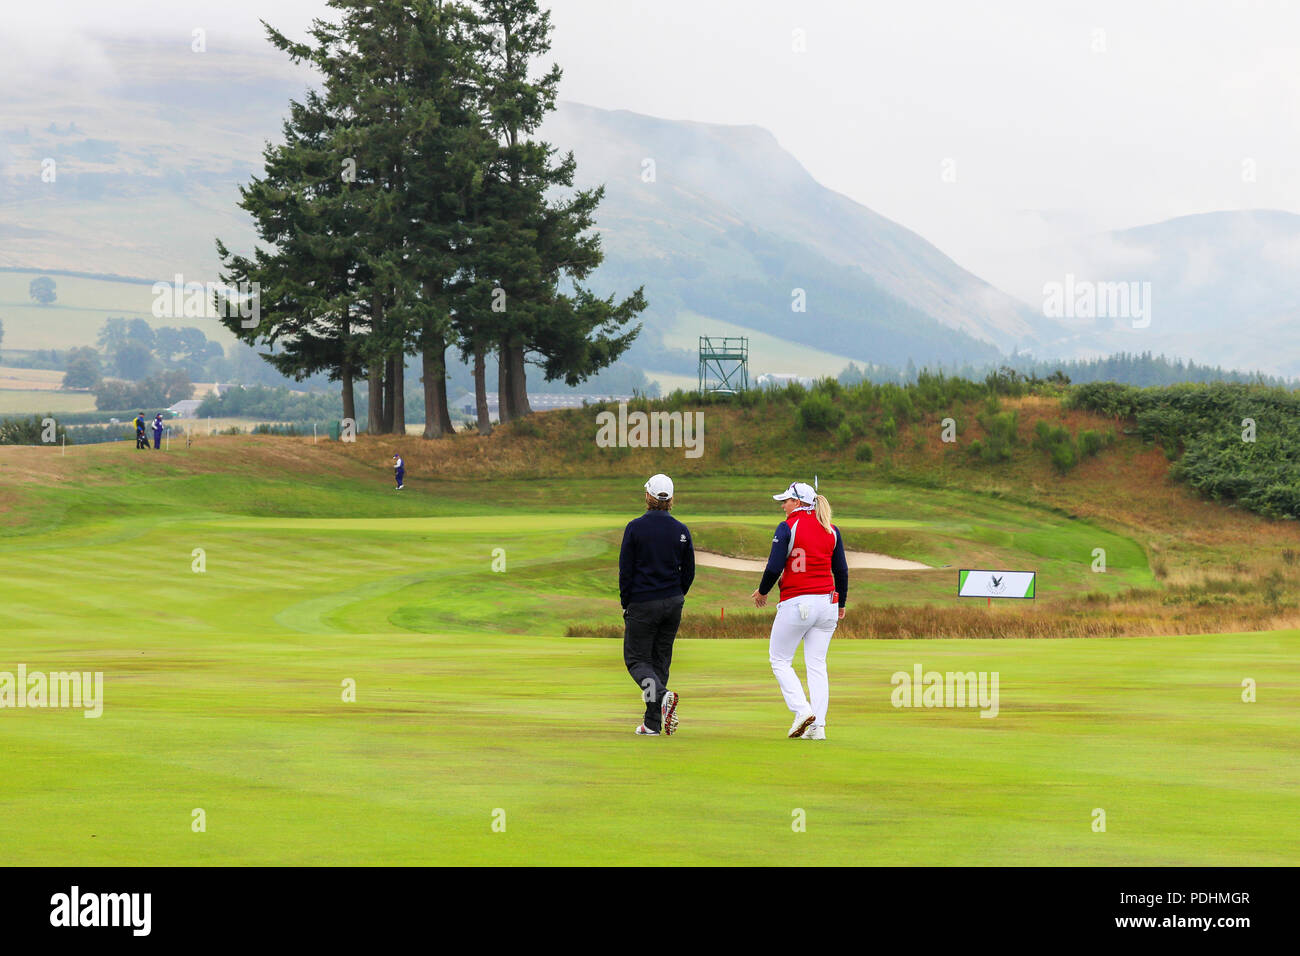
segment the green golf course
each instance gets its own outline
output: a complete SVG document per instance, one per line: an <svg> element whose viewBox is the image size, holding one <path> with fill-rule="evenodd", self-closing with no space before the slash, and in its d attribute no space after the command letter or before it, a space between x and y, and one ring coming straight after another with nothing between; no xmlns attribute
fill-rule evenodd
<svg viewBox="0 0 1300 956"><path fill-rule="evenodd" d="M699 864L1292 865L1300 861L1300 631L1054 640L836 640L830 654L832 701L825 742L791 741L763 639L697 640L685 625L675 652L672 686L682 695L680 733L656 740L633 736L641 705L615 639L564 636L574 625L618 623L617 558L622 525L640 511L640 479L414 481L399 495L381 470L302 442L229 438L150 457L120 446L0 450L0 671L103 671L103 716L91 720L75 709L0 709L0 841L7 863L35 865ZM856 601L955 605L957 566L1038 569L1041 607L1084 588L1103 593L1154 585L1144 543L1121 530L1014 501L865 481L829 490L849 546L924 562L931 571L854 570L850 589ZM675 514L694 529L697 548L757 555L781 515L770 498L778 479L729 477L681 481ZM891 675L924 670L998 673L1000 699L995 719L972 707L895 708ZM692 612L771 615L745 606L755 575L702 567L687 603ZM1097 547L1107 551L1107 574L1089 570ZM1243 702L1243 680L1257 686L1257 701Z"/></svg>

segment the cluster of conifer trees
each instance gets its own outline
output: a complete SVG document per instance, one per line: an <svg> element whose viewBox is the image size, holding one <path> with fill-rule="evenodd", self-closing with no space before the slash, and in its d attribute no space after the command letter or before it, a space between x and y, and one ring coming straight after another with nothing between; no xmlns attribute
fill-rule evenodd
<svg viewBox="0 0 1300 956"><path fill-rule="evenodd" d="M537 61L549 51L550 19L534 0L478 0L474 2L330 0L338 16L314 22L308 41L296 42L268 26L273 45L319 72L321 85L290 105L281 142L265 148L265 171L241 189L241 207L253 216L262 245L243 257L217 241L227 287L258 290L254 322L236 313L222 321L244 341L269 347L267 361L294 378L324 372L341 383L344 417L355 418L354 386L368 384L368 432L405 431L404 376L407 355L422 357L426 439L452 431L446 392L446 354L453 348L474 367L479 429L489 431L485 358L496 353L501 422L529 413L525 362L539 366L546 380L575 385L618 359L641 329L633 320L647 306L640 287L623 299L599 297L582 284L604 257L592 222L604 189L574 189L575 160L535 136L545 115L554 108L560 68L536 72Z"/></svg>

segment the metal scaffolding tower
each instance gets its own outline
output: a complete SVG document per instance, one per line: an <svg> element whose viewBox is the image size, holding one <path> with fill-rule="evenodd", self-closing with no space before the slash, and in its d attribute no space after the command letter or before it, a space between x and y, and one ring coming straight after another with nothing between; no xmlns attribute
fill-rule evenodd
<svg viewBox="0 0 1300 956"><path fill-rule="evenodd" d="M748 388L748 339L743 337L721 337L699 336L699 392L734 393Z"/></svg>

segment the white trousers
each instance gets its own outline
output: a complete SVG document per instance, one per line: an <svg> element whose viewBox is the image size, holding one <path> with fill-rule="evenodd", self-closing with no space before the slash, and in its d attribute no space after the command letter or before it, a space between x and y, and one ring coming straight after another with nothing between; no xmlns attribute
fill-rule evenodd
<svg viewBox="0 0 1300 956"><path fill-rule="evenodd" d="M830 595L805 595L779 602L770 637L769 654L771 666L787 706L796 715L812 712L817 716L813 726L820 727L825 725L829 699L829 688L826 658L830 642L838 622L838 605L831 602ZM792 664L795 651L802 640L804 647L804 655L811 706Z"/></svg>

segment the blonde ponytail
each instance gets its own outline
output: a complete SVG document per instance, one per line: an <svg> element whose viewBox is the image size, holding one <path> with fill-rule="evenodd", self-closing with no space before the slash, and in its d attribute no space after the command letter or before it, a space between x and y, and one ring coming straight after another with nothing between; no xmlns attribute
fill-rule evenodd
<svg viewBox="0 0 1300 956"><path fill-rule="evenodd" d="M827 532L833 532L832 525L832 509L826 497L818 493L815 498L815 516L819 522Z"/></svg>

